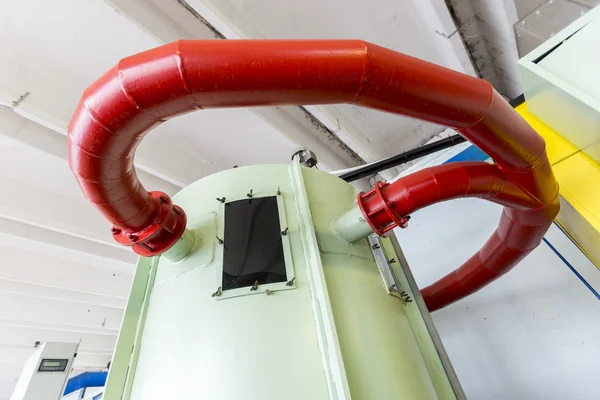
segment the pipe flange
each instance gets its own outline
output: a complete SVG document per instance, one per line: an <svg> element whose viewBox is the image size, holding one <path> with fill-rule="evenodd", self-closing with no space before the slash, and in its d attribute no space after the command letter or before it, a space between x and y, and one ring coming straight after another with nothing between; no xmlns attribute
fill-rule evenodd
<svg viewBox="0 0 600 400"><path fill-rule="evenodd" d="M366 221L373 231L379 236L383 236L394 228L399 226L404 228L409 219L403 217L398 218L390 208L388 203L383 194L382 189L390 185L388 182L377 181L374 186L373 189L367 192L360 192L357 198L357 203ZM380 214L385 214L387 223L381 226L375 222Z"/></svg>
<svg viewBox="0 0 600 400"><path fill-rule="evenodd" d="M119 227L113 226L112 230L113 238L122 245L131 246L135 253L141 256L150 257L160 254L172 247L180 238L184 233L187 220L185 212L178 206L173 204L169 196L163 192L157 191L150 192L153 201L157 202L159 211L149 226L142 230L138 231L125 230Z"/></svg>

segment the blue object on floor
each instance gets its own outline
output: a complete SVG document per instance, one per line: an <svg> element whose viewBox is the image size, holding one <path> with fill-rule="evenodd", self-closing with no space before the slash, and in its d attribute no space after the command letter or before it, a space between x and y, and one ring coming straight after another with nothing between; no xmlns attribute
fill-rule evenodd
<svg viewBox="0 0 600 400"><path fill-rule="evenodd" d="M73 392L82 388L91 387L101 387L105 386L108 372L85 372L69 379L68 381L63 395L67 395Z"/></svg>

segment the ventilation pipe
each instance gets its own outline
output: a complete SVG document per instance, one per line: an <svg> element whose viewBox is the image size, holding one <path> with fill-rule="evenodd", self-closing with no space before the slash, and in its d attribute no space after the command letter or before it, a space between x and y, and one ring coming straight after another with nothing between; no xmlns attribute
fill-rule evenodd
<svg viewBox="0 0 600 400"><path fill-rule="evenodd" d="M558 188L546 155L544 141L487 82L362 41L188 41L182 40L126 58L86 90L69 125L69 162L82 191L113 225L113 235L119 243L130 245L138 255L151 256L176 248L174 259L184 257L189 250L185 213L163 193L146 191L137 179L133 162L136 147L146 133L167 119L195 110L209 108L347 103L420 119L452 127L495 160L495 164L477 163L457 163L417 172L391 184L378 183L373 190L358 196L358 207L337 220L334 227L338 235L352 241L373 232L382 234L403 223L410 214L433 203L460 197L479 197L505 206L498 228L480 251L456 270L422 291L426 303L433 312L479 289L509 270L538 245L558 210Z"/></svg>

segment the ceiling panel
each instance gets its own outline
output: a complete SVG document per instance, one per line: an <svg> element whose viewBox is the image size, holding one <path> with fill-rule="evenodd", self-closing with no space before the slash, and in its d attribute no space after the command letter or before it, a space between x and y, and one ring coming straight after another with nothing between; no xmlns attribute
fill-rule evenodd
<svg viewBox="0 0 600 400"><path fill-rule="evenodd" d="M366 2L361 0L310 0L286 3L285 7L278 6L279 2L274 0L210 0L205 2L243 38L294 39L360 39L460 71L464 70L450 40L443 38L441 21L439 27L431 25L431 14L435 12L428 1L408 1L378 0ZM323 111L365 151L371 161L396 154L416 147L426 142L445 128L428 123L349 105L323 106ZM204 3L200 0L188 0L189 4L202 11Z"/></svg>

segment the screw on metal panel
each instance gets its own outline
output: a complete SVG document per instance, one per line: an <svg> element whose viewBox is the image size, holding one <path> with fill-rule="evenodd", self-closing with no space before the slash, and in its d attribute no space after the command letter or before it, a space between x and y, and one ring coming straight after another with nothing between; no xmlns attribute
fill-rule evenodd
<svg viewBox="0 0 600 400"><path fill-rule="evenodd" d="M164 195L160 195L162 196L159 196L159 201L162 203L164 203L168 201L168 197Z"/></svg>
<svg viewBox="0 0 600 400"><path fill-rule="evenodd" d="M404 291L403 291L399 293L400 297L400 298L404 303L408 303L412 302L412 300L410 296Z"/></svg>
<svg viewBox="0 0 600 400"><path fill-rule="evenodd" d="M256 291L258 288L258 283L260 282L256 281L255 282L253 286L251 286L250 291Z"/></svg>
<svg viewBox="0 0 600 400"><path fill-rule="evenodd" d="M216 238L218 242L218 243L222 245L224 242L224 241L217 236L216 237Z"/></svg>
<svg viewBox="0 0 600 400"><path fill-rule="evenodd" d="M131 234L133 235L130 235L128 236L129 240L133 242L137 240L138 238L138 236Z"/></svg>
<svg viewBox="0 0 600 400"><path fill-rule="evenodd" d="M390 264L396 263L396 260L395 259L391 259L388 261L389 263Z"/></svg>
<svg viewBox="0 0 600 400"><path fill-rule="evenodd" d="M112 230L110 231L114 234L112 235L117 235L121 233L121 230L115 227L114 227L110 229Z"/></svg>
<svg viewBox="0 0 600 400"><path fill-rule="evenodd" d="M277 194L278 196L282 194L281 193L280 187L278 187L277 192Z"/></svg>
<svg viewBox="0 0 600 400"><path fill-rule="evenodd" d="M180 215L181 214L181 210L176 206L172 208L174 209L173 210L176 215Z"/></svg>
<svg viewBox="0 0 600 400"><path fill-rule="evenodd" d="M12 101L12 107L16 107L20 105L30 94L30 92L27 92L25 93L19 97L16 101Z"/></svg>
<svg viewBox="0 0 600 400"><path fill-rule="evenodd" d="M222 287L218 287L217 291L212 294L211 297L220 297L222 294Z"/></svg>
<svg viewBox="0 0 600 400"><path fill-rule="evenodd" d="M271 291L268 289L266 289L264 293L265 293L267 296L271 294Z"/></svg>
<svg viewBox="0 0 600 400"><path fill-rule="evenodd" d="M281 235L284 236L286 236L288 233L288 229L290 228L286 227L287 228L283 231L281 231Z"/></svg>
<svg viewBox="0 0 600 400"><path fill-rule="evenodd" d="M253 196L253 192L252 188L248 194L247 192L247 197L250 198L254 197Z"/></svg>
<svg viewBox="0 0 600 400"><path fill-rule="evenodd" d="M372 247L372 249L379 249L380 247L380 245L378 244L374 244Z"/></svg>
<svg viewBox="0 0 600 400"><path fill-rule="evenodd" d="M293 286L296 278L294 276L291 280L286 283L286 286L290 287Z"/></svg>
<svg viewBox="0 0 600 400"><path fill-rule="evenodd" d="M216 200L222 203L225 203L226 199L227 198L223 197L221 198L216 198Z"/></svg>

